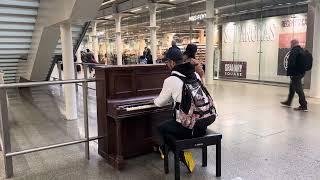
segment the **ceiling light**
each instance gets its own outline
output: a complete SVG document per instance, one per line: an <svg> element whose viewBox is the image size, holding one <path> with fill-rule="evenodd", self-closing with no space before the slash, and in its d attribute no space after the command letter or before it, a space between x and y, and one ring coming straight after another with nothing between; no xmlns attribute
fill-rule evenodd
<svg viewBox="0 0 320 180"><path fill-rule="evenodd" d="M190 3L192 4L197 4L205 1L207 0L200 0L198 1Z"/></svg>
<svg viewBox="0 0 320 180"><path fill-rule="evenodd" d="M136 9L130 11L132 12L136 12L142 10L142 8L138 8Z"/></svg>
<svg viewBox="0 0 320 180"><path fill-rule="evenodd" d="M268 5L266 6L262 7L264 8L269 8L274 6L272 5Z"/></svg>
<svg viewBox="0 0 320 180"><path fill-rule="evenodd" d="M104 17L105 19L109 19L113 17L112 15L109 15Z"/></svg>
<svg viewBox="0 0 320 180"><path fill-rule="evenodd" d="M116 0L108 0L110 1L103 2L101 6L114 2Z"/></svg>
<svg viewBox="0 0 320 180"><path fill-rule="evenodd" d="M171 8L167 8L167 10L175 9L177 7L169 7Z"/></svg>

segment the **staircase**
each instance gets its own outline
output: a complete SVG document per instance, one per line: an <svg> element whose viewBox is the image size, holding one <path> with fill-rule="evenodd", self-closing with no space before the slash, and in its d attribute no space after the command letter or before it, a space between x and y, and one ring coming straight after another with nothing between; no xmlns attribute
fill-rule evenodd
<svg viewBox="0 0 320 180"><path fill-rule="evenodd" d="M83 24L79 25L72 25L72 34L73 46L75 46L78 40L79 39L83 29ZM57 46L54 52L54 55L60 55L62 54L61 43L61 39L59 39Z"/></svg>
<svg viewBox="0 0 320 180"><path fill-rule="evenodd" d="M0 69L5 73L4 77L5 83L13 83L17 81L17 76L18 62L26 60L29 53L31 47L32 37L36 20L39 4L39 0L0 0Z"/></svg>
<svg viewBox="0 0 320 180"><path fill-rule="evenodd" d="M86 32L90 25L90 23L88 22L83 25L72 25L72 35L73 47L74 53L77 51L83 38L86 33ZM58 60L61 60L62 55L61 39L59 39L58 43L55 49L53 56L52 61L49 67L46 75L46 79L47 81L50 80L54 67L55 67Z"/></svg>

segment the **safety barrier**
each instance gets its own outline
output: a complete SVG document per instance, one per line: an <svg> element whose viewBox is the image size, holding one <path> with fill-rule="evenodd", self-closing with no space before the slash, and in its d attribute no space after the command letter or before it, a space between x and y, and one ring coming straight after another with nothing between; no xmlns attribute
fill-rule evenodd
<svg viewBox="0 0 320 180"><path fill-rule="evenodd" d="M7 178L12 177L13 175L13 168L12 157L15 156L29 153L51 149L66 146L82 143L85 143L85 156L88 160L90 159L89 152L89 142L103 137L98 136L94 137L89 137L88 109L88 83L95 81L91 79L67 80L37 82L16 83L12 84L3 84L4 80L3 79L4 74L0 72L0 117L0 124L1 128L0 138L1 147L3 155L5 170L5 174ZM84 138L78 140L57 144L34 148L13 152L11 150L10 132L10 128L8 116L8 104L9 106L7 91L8 89L28 87L34 87L54 85L71 84L77 84L82 83L83 97L83 101L84 123L84 128L85 132L84 134Z"/></svg>

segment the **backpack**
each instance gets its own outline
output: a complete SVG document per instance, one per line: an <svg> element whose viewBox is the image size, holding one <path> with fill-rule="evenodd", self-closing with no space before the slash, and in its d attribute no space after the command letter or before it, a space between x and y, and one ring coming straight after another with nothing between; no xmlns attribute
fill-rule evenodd
<svg viewBox="0 0 320 180"><path fill-rule="evenodd" d="M215 120L217 115L216 109L212 98L207 90L199 79L190 79L174 74L170 76L175 76L183 81L182 98L181 103L176 103L175 110L178 111L178 115L177 119L181 121L181 124L185 127L189 129L193 129L193 128L196 123L201 124L207 126L211 125ZM200 121L207 121L205 122L198 122Z"/></svg>
<svg viewBox="0 0 320 180"><path fill-rule="evenodd" d="M313 57L311 53L307 50L304 50L302 58L303 57L303 59L302 59L304 64L304 70L306 71L310 71L312 68L313 61Z"/></svg>

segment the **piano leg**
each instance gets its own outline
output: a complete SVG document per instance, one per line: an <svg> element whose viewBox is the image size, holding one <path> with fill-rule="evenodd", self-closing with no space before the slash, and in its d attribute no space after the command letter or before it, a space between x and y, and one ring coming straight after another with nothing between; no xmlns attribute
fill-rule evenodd
<svg viewBox="0 0 320 180"><path fill-rule="evenodd" d="M117 150L115 162L115 168L119 170L123 169L125 165L125 163L122 153L122 125L121 121L117 120L116 121L116 130L117 142L116 140L117 146Z"/></svg>

